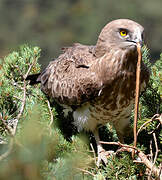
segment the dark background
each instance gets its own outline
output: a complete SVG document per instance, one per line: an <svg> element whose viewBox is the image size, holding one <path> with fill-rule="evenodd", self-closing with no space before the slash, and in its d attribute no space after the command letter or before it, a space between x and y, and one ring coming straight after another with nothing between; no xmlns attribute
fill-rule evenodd
<svg viewBox="0 0 162 180"><path fill-rule="evenodd" d="M79 42L85 44L95 44L98 36L103 26L112 20L120 18L128 18L136 21L145 27L148 47L151 49L151 54L152 60L158 59L161 51L162 39L161 33L162 31L162 0L149 0L145 1L139 0L0 0L0 57L2 58L17 47L25 43L38 46L42 49L42 55L41 53L40 63L46 66L51 59L59 55L61 47L68 46L75 42Z"/></svg>

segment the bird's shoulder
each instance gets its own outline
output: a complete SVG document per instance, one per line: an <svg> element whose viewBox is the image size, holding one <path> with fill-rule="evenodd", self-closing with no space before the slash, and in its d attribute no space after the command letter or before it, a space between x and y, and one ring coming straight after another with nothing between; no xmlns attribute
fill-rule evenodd
<svg viewBox="0 0 162 180"><path fill-rule="evenodd" d="M62 48L62 53L57 59L57 61L59 61L61 65L65 63L65 64L70 65L75 65L76 68L83 67L88 67L95 58L94 53L95 46L91 46L85 45L78 43L74 43L73 46L69 47L66 47Z"/></svg>
<svg viewBox="0 0 162 180"><path fill-rule="evenodd" d="M97 74L92 70L91 65L96 59L94 56L93 51L95 47L96 46L88 46L80 44L76 43L78 44L74 44L72 47L62 48L63 52L58 58L53 61L51 61L49 65L47 67L42 73L39 78L41 82L41 87L43 91L44 92L49 96L53 98L59 102L60 103L70 105L79 105L97 96L99 92L102 88L102 85L99 79Z"/></svg>

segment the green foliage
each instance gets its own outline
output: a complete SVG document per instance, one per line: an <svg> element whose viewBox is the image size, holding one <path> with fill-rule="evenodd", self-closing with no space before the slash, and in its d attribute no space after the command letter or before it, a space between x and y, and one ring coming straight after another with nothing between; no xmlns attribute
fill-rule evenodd
<svg viewBox="0 0 162 180"><path fill-rule="evenodd" d="M143 52L143 59L145 63L150 69L150 78L149 83L147 87L147 91L145 91L142 95L140 99L141 102L140 107L141 114L141 118L151 118L154 114L162 112L162 102L161 104L162 96L162 68L161 70L162 64L162 54L160 58L160 59L155 62L152 66L149 60L149 51L144 45Z"/></svg>
<svg viewBox="0 0 162 180"><path fill-rule="evenodd" d="M119 180L132 179L136 179L141 178L141 175L143 175L145 170L145 169L144 165L140 165L133 163L132 158L131 160L130 154L126 153L122 153L120 156L116 157L110 157L110 159L106 168L105 167L106 172L105 176L109 178L108 179L112 180L121 179ZM143 177L144 179L144 176Z"/></svg>
<svg viewBox="0 0 162 180"><path fill-rule="evenodd" d="M1 60L0 79L0 111L2 115L6 121L16 117L16 116L19 112L18 110L21 105L22 98L23 96L23 77L29 68L29 66L34 62L32 61L37 61L40 55L40 50L37 46L32 48L25 45L21 46L20 50L16 52L13 52L6 57L4 59L3 64ZM36 62L34 66L31 70L31 73L35 73L39 71L40 69L40 65ZM0 129L3 131L3 128ZM33 88L33 92L35 91Z"/></svg>
<svg viewBox="0 0 162 180"><path fill-rule="evenodd" d="M36 62L40 56L40 49L37 47L30 47L24 44L19 50L12 53L0 62L0 119L0 142L4 143L0 145L0 158L11 146L12 152L2 161L0 161L0 179L4 180L12 178L13 180L26 179L30 179L39 180L43 179L52 180L72 180L91 180L120 179L144 179L146 166L137 164L132 161L130 154L126 153L121 153L114 157L114 156L109 157L107 166L103 166L99 169L96 167L94 159L94 153L90 149L87 137L82 135L76 135L72 136L71 142L68 142L61 133L60 129L57 126L56 112L55 107L51 108L54 118L52 126L50 125L51 117L46 96L40 91L40 85L30 86L26 81L26 101L24 110L18 122L17 132L14 138L10 137L10 135L1 119L10 127L12 128L16 126L15 122L22 106L23 102L24 85L23 78L24 74L26 74L30 66L35 62L30 73L38 73L40 70L40 65ZM153 69L148 89L145 94L142 95L140 108L141 118L139 121L139 125L141 125L159 110L160 113L160 103L161 84L160 84L162 55L160 60L156 62L153 66L148 62L149 58L147 48L145 48L143 54L143 59L151 69ZM117 136L112 126L108 125L106 130L102 131L104 140L110 133L113 141L117 141ZM145 152L150 152L149 146L150 140L145 144L146 139L144 137L143 142L138 142L138 147ZM144 133L148 137L150 131L155 131L158 122L151 122L147 127ZM159 131L156 135L159 146L162 137ZM161 156L159 154L156 164L158 165L161 160ZM10 142L14 142L12 148ZM153 153L155 152L155 148L153 146Z"/></svg>

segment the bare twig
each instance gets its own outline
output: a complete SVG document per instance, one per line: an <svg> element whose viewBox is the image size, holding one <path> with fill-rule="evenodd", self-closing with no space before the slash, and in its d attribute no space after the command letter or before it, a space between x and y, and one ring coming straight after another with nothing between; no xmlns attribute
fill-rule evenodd
<svg viewBox="0 0 162 180"><path fill-rule="evenodd" d="M130 148L136 150L138 150L136 147L127 145L125 144L123 144L119 142L110 142L98 141L102 144L116 145L122 147ZM131 151L132 151L132 150L131 149Z"/></svg>
<svg viewBox="0 0 162 180"><path fill-rule="evenodd" d="M75 168L78 170L82 172L90 175L94 177L96 175L84 169L79 168Z"/></svg>
<svg viewBox="0 0 162 180"><path fill-rule="evenodd" d="M96 155L96 154L93 146L91 142L90 144L93 154L95 162L95 165L97 163L96 158L97 160Z"/></svg>
<svg viewBox="0 0 162 180"><path fill-rule="evenodd" d="M49 100L47 100L48 107L50 114L51 119L49 125L48 125L50 129L50 136L52 132L51 130L51 126L53 122L53 115L50 104Z"/></svg>
<svg viewBox="0 0 162 180"><path fill-rule="evenodd" d="M160 123L155 127L156 128L151 131L147 133L149 134L152 134L161 126Z"/></svg>
<svg viewBox="0 0 162 180"><path fill-rule="evenodd" d="M20 101L22 101L22 99L16 96L13 96L14 98Z"/></svg>
<svg viewBox="0 0 162 180"><path fill-rule="evenodd" d="M26 102L26 79L29 74L31 70L31 69L36 62L36 58L34 58L34 60L32 64L31 63L26 73L23 77L24 78L23 83L24 84L23 91L23 96L22 103L19 113L16 118L17 120L17 122L14 128L13 134L15 135L18 123L18 122L24 111L25 106Z"/></svg>
<svg viewBox="0 0 162 180"><path fill-rule="evenodd" d="M21 77L23 77L23 74L18 65L14 65L14 67L18 70Z"/></svg>
<svg viewBox="0 0 162 180"><path fill-rule="evenodd" d="M23 77L25 81L30 72L32 67L33 67L36 62L36 58L34 58L34 60L32 64L31 63L25 75Z"/></svg>
<svg viewBox="0 0 162 180"><path fill-rule="evenodd" d="M153 133L153 136L155 144L156 151L155 156L153 161L153 157L152 146L152 142L151 140L150 146L151 160L153 162L153 166L154 166L158 155L159 150L158 149L157 141L155 133ZM152 172L152 168L151 171L149 173L149 178L151 179Z"/></svg>
<svg viewBox="0 0 162 180"><path fill-rule="evenodd" d="M47 100L48 108L50 113L51 119L49 125L50 128L53 122L53 115L50 104L49 100Z"/></svg>
<svg viewBox="0 0 162 180"><path fill-rule="evenodd" d="M152 139L150 142L150 154L151 160L153 163L153 156L152 143Z"/></svg>
<svg viewBox="0 0 162 180"><path fill-rule="evenodd" d="M17 121L13 129L13 135L15 135L18 123L18 122L22 115L24 111L26 100L26 81L24 80L23 94L23 97L21 107L19 112L16 118Z"/></svg>
<svg viewBox="0 0 162 180"><path fill-rule="evenodd" d="M136 77L136 91L135 102L135 106L134 121L134 144L135 148L137 144L137 124L138 116L139 104L139 100L140 84L140 69L142 56L141 52L141 48L140 43L137 43L138 60L137 64ZM134 152L135 154L134 150L132 153L132 157L134 158Z"/></svg>
<svg viewBox="0 0 162 180"><path fill-rule="evenodd" d="M141 151L140 150L138 154L137 154L141 159L146 166L151 170L152 168L153 175L154 173L156 177L161 176L160 173L160 169L156 167L158 166L153 165L153 163L149 161L146 155Z"/></svg>
<svg viewBox="0 0 162 180"><path fill-rule="evenodd" d="M155 114L152 118L143 124L142 125L139 129L137 133L137 137L138 135L144 127L148 124L153 121L158 120L160 121L160 115L159 114Z"/></svg>
<svg viewBox="0 0 162 180"><path fill-rule="evenodd" d="M149 160L145 154L140 150L137 147L133 146L126 145L119 142L106 142L100 141L101 144L110 144L117 145L121 147L122 148L118 150L118 152L121 151L125 151L130 152L134 151L137 155L142 161L142 163L144 163L148 169L149 167L150 171L152 169L153 174L157 177L162 176L161 171L158 167L151 162Z"/></svg>
<svg viewBox="0 0 162 180"><path fill-rule="evenodd" d="M153 167L155 164L156 160L158 156L159 149L158 148L157 141L155 133L153 133L153 136L155 144L156 151L153 163ZM151 172L152 174L152 170L151 168Z"/></svg>
<svg viewBox="0 0 162 180"><path fill-rule="evenodd" d="M162 125L162 114L160 114L160 117L158 119L161 125Z"/></svg>

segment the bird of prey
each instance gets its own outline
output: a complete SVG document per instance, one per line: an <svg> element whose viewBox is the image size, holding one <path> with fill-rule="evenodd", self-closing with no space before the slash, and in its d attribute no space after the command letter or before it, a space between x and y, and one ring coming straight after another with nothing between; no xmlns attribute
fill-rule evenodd
<svg viewBox="0 0 162 180"><path fill-rule="evenodd" d="M41 83L41 90L49 97L53 99L62 109L63 115L68 123L69 115L71 120L76 127L78 131L91 131L94 135L97 146L98 159L97 166L102 159L105 163L107 162L106 153L99 141L100 141L98 132L98 128L108 123L112 124L116 130L119 141L123 143L124 137L127 133L127 130L131 128L129 123L133 102L134 104L136 79L136 67L138 55L137 50L137 43L143 43L144 29L140 24L128 19L119 19L110 22L103 28L98 38L96 45L92 46L84 45L77 43L70 47L64 48L62 54L57 58L50 62L46 69L41 73L37 75L27 78L31 79L31 83ZM141 68L140 91L144 90L149 79L149 71L142 61Z"/></svg>

